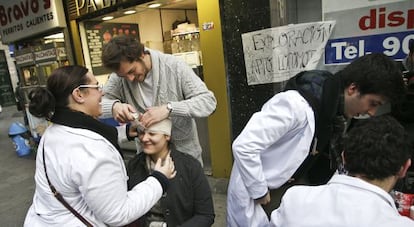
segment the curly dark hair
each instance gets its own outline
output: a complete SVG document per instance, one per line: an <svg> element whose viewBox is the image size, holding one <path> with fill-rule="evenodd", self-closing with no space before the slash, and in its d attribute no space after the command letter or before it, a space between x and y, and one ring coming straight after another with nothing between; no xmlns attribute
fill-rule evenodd
<svg viewBox="0 0 414 227"><path fill-rule="evenodd" d="M118 71L120 67L120 62L123 61L132 62L141 60L140 58L145 51L144 49L144 45L142 44L134 38L123 35L121 35L111 39L108 43L104 45L102 52L102 61L104 66L113 71Z"/></svg>
<svg viewBox="0 0 414 227"><path fill-rule="evenodd" d="M371 180L377 179L381 180L391 176L396 175L405 162L410 158L412 146L408 140L408 136L403 127L396 119L388 115L374 117L358 122L349 132L344 139L344 151L345 169L352 175L359 174Z"/></svg>
<svg viewBox="0 0 414 227"><path fill-rule="evenodd" d="M392 59L381 53L368 54L357 59L336 74L340 76L343 84L343 89L354 83L357 87L361 95L368 94L372 94L381 95L388 99L392 103L400 101L404 95L405 88L404 85L403 75L397 64Z"/></svg>
<svg viewBox="0 0 414 227"><path fill-rule="evenodd" d="M87 84L90 82L88 77L86 76L88 69L82 66L65 66L55 69L47 80L47 88L41 87L37 88L31 91L28 96L30 101L29 106L29 112L33 115L37 117L45 118L49 119L50 117L57 108L65 108L69 103L68 97L76 87L83 84Z"/></svg>

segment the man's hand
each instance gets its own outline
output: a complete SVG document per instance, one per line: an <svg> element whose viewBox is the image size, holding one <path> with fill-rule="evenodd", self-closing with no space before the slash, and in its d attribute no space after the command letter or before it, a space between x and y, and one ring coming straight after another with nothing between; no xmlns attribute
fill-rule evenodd
<svg viewBox="0 0 414 227"><path fill-rule="evenodd" d="M134 120L134 118L132 114L130 113L134 113L136 112L135 108L132 105L128 104L119 102L115 102L112 108L112 114L115 120L121 123L127 123Z"/></svg>
<svg viewBox="0 0 414 227"><path fill-rule="evenodd" d="M160 105L162 106L151 107L147 108L146 112L142 114L141 118L140 116L140 121L144 127L148 127L147 128L153 124L168 118L170 112L169 111L166 105Z"/></svg>
<svg viewBox="0 0 414 227"><path fill-rule="evenodd" d="M270 195L269 190L266 195L263 197L259 199L256 199L255 202L259 204L264 205L268 204L271 200L271 199Z"/></svg>

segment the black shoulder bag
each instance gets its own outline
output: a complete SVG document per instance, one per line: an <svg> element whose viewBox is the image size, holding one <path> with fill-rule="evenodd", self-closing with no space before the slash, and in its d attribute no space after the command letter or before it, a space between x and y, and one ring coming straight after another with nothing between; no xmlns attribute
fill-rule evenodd
<svg viewBox="0 0 414 227"><path fill-rule="evenodd" d="M48 175L46 169L44 144L46 142L43 142L43 161L46 178L50 188L53 194L57 199L59 201L74 215L83 223L88 227L93 227L93 225L89 222L81 215L66 202L63 197L56 189L51 183L48 177Z"/></svg>

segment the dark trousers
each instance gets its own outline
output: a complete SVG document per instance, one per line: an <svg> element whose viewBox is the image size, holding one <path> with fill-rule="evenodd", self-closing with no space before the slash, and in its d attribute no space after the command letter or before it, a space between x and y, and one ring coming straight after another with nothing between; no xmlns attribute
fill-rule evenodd
<svg viewBox="0 0 414 227"><path fill-rule="evenodd" d="M286 183L280 187L276 189L272 189L269 191L271 200L268 204L262 206L267 215L270 221L271 212L279 207L281 202L282 197L287 190L291 187L295 185L309 185L309 183L307 177L301 177L303 178L294 181L290 183Z"/></svg>

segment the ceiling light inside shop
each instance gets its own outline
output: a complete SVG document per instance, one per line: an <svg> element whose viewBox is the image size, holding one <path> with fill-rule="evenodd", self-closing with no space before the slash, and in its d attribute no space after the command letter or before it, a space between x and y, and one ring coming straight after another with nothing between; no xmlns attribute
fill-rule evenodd
<svg viewBox="0 0 414 227"><path fill-rule="evenodd" d="M128 10L123 13L127 15L136 13L136 10Z"/></svg>
<svg viewBox="0 0 414 227"><path fill-rule="evenodd" d="M113 16L106 16L102 18L103 21L110 20L114 18Z"/></svg>
<svg viewBox="0 0 414 227"><path fill-rule="evenodd" d="M64 42L64 34L62 33L58 33L50 35L44 37L44 44L59 42Z"/></svg>
<svg viewBox="0 0 414 227"><path fill-rule="evenodd" d="M64 38L64 34L62 33L56 33L58 34L48 35L50 36L45 36L44 39L62 39Z"/></svg>
<svg viewBox="0 0 414 227"><path fill-rule="evenodd" d="M151 3L153 4L149 4L148 7L149 8L156 8L161 6L161 3Z"/></svg>

